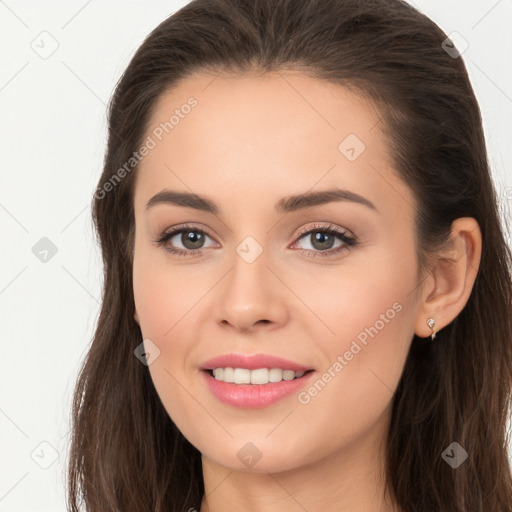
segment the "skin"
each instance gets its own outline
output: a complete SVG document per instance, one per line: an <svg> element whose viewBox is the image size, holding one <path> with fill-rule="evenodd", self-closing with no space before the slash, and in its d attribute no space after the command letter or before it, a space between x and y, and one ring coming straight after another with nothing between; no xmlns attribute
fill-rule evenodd
<svg viewBox="0 0 512 512"><path fill-rule="evenodd" d="M206 493L199 511L216 512L228 509L250 511L400 511L383 486L385 441L390 418L392 401L414 333L425 338L432 333L425 320L432 316L439 331L458 315L469 298L481 256L481 233L474 218L457 219L452 226L454 244L448 252L436 255L430 272L419 280L413 218L416 206L412 193L393 168L379 124L379 114L367 101L344 88L289 70L260 75L193 75L161 97L150 123L147 135L193 95L199 104L152 149L139 165L134 198L136 229L133 271L136 314L143 338L151 340L161 352L148 368L165 409L187 439L201 452ZM315 381L323 375L365 329L376 324L395 303L401 307L350 361L305 405L293 394L270 406L251 410L232 407L216 400L202 380L199 368L206 359L232 352L244 354L265 353L286 358L316 369ZM289 214L275 213L274 206L282 197L334 187L345 188L370 200L378 211L351 201L332 202ZM153 241L164 231L187 222L207 231L202 256L174 256ZM327 250L314 244L313 235L297 236L301 228L321 229L329 224L358 237L359 244L330 256L312 255ZM221 213L215 214L171 204L160 204L146 210L148 199L165 188L207 196L218 205ZM356 134L367 148L352 162L337 147L350 134ZM262 249L261 255L249 264L235 250L248 235L254 238ZM249 467L237 455L250 442L261 458ZM194 251L177 235L168 244ZM336 237L332 251L344 243Z"/></svg>

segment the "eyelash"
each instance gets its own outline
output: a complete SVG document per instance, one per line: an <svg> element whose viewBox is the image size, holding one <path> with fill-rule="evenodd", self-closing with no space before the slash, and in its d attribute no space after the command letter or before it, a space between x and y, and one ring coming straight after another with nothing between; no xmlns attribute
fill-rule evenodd
<svg viewBox="0 0 512 512"><path fill-rule="evenodd" d="M315 225L311 228L304 228L298 233L296 242L310 234L318 232L334 236L342 240L344 244L334 249L324 251L304 249L301 251L301 255L305 253L309 257L322 257L331 256L345 249L349 249L356 246L359 243L357 237L348 235L347 232L341 230L332 225L322 226ZM202 255L205 249L190 250L176 249L168 245L167 242L176 235L188 231L202 234L211 237L208 232L191 225L182 225L167 232L163 232L154 242L156 243L169 253L180 256L185 256L198 257ZM312 251L313 255L309 255Z"/></svg>

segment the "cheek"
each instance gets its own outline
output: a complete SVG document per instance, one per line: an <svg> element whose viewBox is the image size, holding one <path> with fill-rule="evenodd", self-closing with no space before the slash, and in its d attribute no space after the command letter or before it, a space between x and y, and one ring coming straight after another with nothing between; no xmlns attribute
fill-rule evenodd
<svg viewBox="0 0 512 512"><path fill-rule="evenodd" d="M164 250L154 251L141 249L135 256L133 270L133 283L134 299L142 332L145 338L163 341L166 337L172 337L181 325L189 321L188 314L193 314L195 308L211 286L206 272L192 270L186 266L169 263L165 254L158 254Z"/></svg>
<svg viewBox="0 0 512 512"><path fill-rule="evenodd" d="M134 298L143 338L151 340L159 349L159 355L148 367L156 391L169 416L189 439L197 441L194 436L195 417L201 414L201 409L195 409L196 402L190 397L196 394L190 385L187 365L188 357L196 337L193 331L197 326L197 312L200 308L201 297L210 289L203 273L187 271L178 265L172 265L165 261L165 257L158 257L148 251L141 250L134 259L133 278Z"/></svg>
<svg viewBox="0 0 512 512"><path fill-rule="evenodd" d="M379 266L368 262L356 268L344 269L336 274L336 279L326 279L325 274L309 275L306 283L296 288L297 294L306 297L308 305L317 318L308 314L309 321L304 323L308 338L314 341L317 349L321 350L323 357L320 379L317 386L304 394L301 403L316 402L319 407L315 414L322 414L323 407L337 406L344 410L356 411L361 420L382 411L390 400L400 378L414 332L415 308L413 291L416 285L416 265L413 251L397 254L389 250L378 255Z"/></svg>
<svg viewBox="0 0 512 512"><path fill-rule="evenodd" d="M391 243L374 251L347 260L347 264L328 269L318 266L293 277L293 292L305 302L301 307L305 313L303 322L317 329L311 332L311 339L325 340L325 352L332 355L334 349L348 349L352 340L356 339L363 345L371 339L378 337L381 346L396 345L404 336L399 334L404 328L412 333L413 318L410 317L415 308L411 302L415 300L416 274L417 270L414 251L409 248L405 251L398 250Z"/></svg>

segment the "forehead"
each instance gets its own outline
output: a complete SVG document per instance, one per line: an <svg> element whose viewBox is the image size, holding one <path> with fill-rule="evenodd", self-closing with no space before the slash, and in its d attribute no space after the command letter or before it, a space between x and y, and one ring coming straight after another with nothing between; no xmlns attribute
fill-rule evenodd
<svg viewBox="0 0 512 512"><path fill-rule="evenodd" d="M215 191L219 201L233 199L228 192L234 189L243 196L278 197L316 188L343 187L362 194L376 195L408 195L394 170L388 155L387 145L380 131L380 113L367 100L343 87L293 71L288 70L257 75L193 75L183 80L159 98L151 115L145 137L151 137L155 145L139 165L137 176L136 203L141 203L165 187L196 192Z"/></svg>

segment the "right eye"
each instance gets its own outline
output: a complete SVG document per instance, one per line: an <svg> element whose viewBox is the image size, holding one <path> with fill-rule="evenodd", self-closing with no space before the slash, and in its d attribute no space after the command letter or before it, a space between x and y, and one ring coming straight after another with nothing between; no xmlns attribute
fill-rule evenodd
<svg viewBox="0 0 512 512"><path fill-rule="evenodd" d="M168 231L164 231L155 242L169 252L181 256L200 256L204 251L203 245L206 237L211 238L204 230L191 226L180 226ZM181 243L183 248L175 245Z"/></svg>

